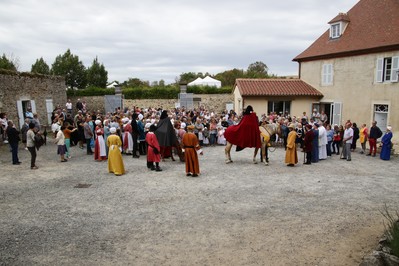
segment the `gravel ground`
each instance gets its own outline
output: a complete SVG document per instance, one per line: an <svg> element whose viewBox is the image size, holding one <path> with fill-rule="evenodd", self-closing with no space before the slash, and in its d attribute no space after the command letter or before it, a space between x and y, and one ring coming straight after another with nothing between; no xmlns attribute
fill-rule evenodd
<svg viewBox="0 0 399 266"><path fill-rule="evenodd" d="M252 149L231 153L234 163L226 165L224 161L224 147L205 147L200 162L202 174L199 178L186 177L183 163L170 161L160 163L164 171L159 173L147 170L145 157L134 159L128 155L123 157L128 174L117 176L107 173L107 162L96 162L82 150L76 147L72 148L72 158L66 163L60 163L55 144L49 144L38 151L37 170L29 170L29 152L22 149L18 153L23 164L17 166L11 165L11 154L6 145L0 146L0 164L2 173L0 179L0 265L359 265L363 256L371 253L383 231L383 218L380 213L385 203L392 211L399 206L399 191L398 158L394 157L390 162L354 153L351 162L340 160L336 154L329 159L310 166L302 165L303 154L299 154L300 162L294 169L284 165L284 152L281 148L270 154L270 165L252 164ZM79 184L91 184L90 188L74 188Z"/></svg>

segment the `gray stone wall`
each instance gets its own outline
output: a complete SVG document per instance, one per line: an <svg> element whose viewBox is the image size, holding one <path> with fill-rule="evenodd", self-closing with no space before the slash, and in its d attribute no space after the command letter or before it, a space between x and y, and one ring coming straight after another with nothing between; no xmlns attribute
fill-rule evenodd
<svg viewBox="0 0 399 266"><path fill-rule="evenodd" d="M209 110L212 110L220 113L221 111L225 110L227 103L233 102L233 94L203 94L199 95L196 95L193 97L201 99L200 102L196 100L195 105L197 108L200 104ZM141 108L150 108L148 107L168 109L174 108L177 101L177 99L137 99L139 100L124 99L124 107L132 108L133 106L137 106ZM88 97L69 97L74 105L74 109L79 98L81 101L85 100L88 108L88 110L99 110L104 113L104 96L92 96Z"/></svg>
<svg viewBox="0 0 399 266"><path fill-rule="evenodd" d="M58 104L65 107L66 99L65 80L63 77L55 76L49 76L30 73L21 73L15 72L5 73L1 72L0 75L0 112L6 112L10 120L13 120L19 127L19 119L18 114L17 101L21 101L34 100L39 119L43 125L47 125L47 116L46 99L52 99L54 108Z"/></svg>

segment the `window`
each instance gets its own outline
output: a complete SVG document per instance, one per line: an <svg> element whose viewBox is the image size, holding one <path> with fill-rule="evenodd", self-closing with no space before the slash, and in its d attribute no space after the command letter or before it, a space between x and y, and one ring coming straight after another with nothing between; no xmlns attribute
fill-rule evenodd
<svg viewBox="0 0 399 266"><path fill-rule="evenodd" d="M398 82L399 70L399 56L395 56L397 57L377 58L376 75L376 82Z"/></svg>
<svg viewBox="0 0 399 266"><path fill-rule="evenodd" d="M272 112L276 112L278 114L282 114L282 115L286 113L290 114L290 106L291 102L289 101L268 101L268 113Z"/></svg>
<svg viewBox="0 0 399 266"><path fill-rule="evenodd" d="M333 83L333 65L331 64L323 64L322 71L322 85L332 85Z"/></svg>
<svg viewBox="0 0 399 266"><path fill-rule="evenodd" d="M330 38L339 38L341 35L341 24L339 23L335 23L337 24L332 24L330 30Z"/></svg>

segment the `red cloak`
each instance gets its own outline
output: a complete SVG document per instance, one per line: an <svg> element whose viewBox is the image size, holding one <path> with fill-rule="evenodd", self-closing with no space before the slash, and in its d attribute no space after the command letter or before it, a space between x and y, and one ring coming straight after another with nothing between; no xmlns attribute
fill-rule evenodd
<svg viewBox="0 0 399 266"><path fill-rule="evenodd" d="M227 141L242 148L261 148L260 132L259 128L258 119L255 112L248 115L244 115L242 119L238 125L233 125L228 127L225 132L224 135Z"/></svg>

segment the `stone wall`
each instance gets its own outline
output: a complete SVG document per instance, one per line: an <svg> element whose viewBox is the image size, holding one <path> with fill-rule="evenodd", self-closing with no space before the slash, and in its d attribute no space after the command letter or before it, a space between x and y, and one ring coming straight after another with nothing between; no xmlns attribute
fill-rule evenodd
<svg viewBox="0 0 399 266"><path fill-rule="evenodd" d="M199 102L197 100L195 106L197 107L200 105L204 106L208 109L218 112L225 110L227 103L233 103L233 94L202 94L200 95L196 95L193 97L201 99ZM141 108L146 108L150 107L168 109L174 108L177 101L177 99L137 99L139 100L124 99L124 107L132 108L133 106L137 106ZM75 106L78 99L85 100L88 108L88 110L99 110L104 113L104 96L91 96L89 97L69 97L74 105Z"/></svg>
<svg viewBox="0 0 399 266"><path fill-rule="evenodd" d="M8 114L8 119L13 120L16 125L19 126L19 120L17 102L20 101L34 101L39 120L40 120L43 125L47 125L47 115L46 100L50 100L52 99L54 107L58 105L65 106L66 100L65 80L63 77L42 75L37 74L12 72L10 71L9 73L3 72L0 73L0 112L4 112Z"/></svg>

